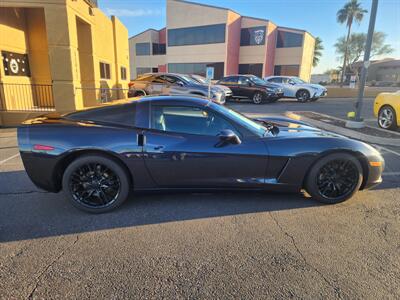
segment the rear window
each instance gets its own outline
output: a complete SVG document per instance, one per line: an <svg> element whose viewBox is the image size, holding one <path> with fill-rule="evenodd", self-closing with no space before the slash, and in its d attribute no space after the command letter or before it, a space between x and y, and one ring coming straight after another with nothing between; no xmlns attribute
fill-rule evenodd
<svg viewBox="0 0 400 300"><path fill-rule="evenodd" d="M67 115L66 118L78 121L88 121L110 123L123 125L130 126L135 126L136 114L136 105L133 103L129 104L125 104L106 107L102 107L91 109L84 111L75 112Z"/></svg>

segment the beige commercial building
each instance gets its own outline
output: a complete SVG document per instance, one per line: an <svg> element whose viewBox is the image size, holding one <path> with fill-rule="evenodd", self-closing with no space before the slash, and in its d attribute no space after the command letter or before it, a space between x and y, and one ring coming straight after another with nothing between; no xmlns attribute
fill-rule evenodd
<svg viewBox="0 0 400 300"><path fill-rule="evenodd" d="M150 29L134 36L129 39L131 77L134 78L141 73L161 71L204 74L207 66L214 67L215 79L232 74L253 74L261 77L271 75L291 75L298 76L307 81L310 79L315 41L314 37L306 31L292 28L281 27L269 20L243 16L229 9L178 0L167 0L167 8L166 27L160 30Z"/></svg>
<svg viewBox="0 0 400 300"><path fill-rule="evenodd" d="M0 7L0 125L17 123L29 115L39 112L55 110L60 112L76 110L95 105L100 101L125 97L122 88L127 88L129 77L129 57L128 32L124 25L115 17L108 18L98 7L95 0L0 0Z"/></svg>

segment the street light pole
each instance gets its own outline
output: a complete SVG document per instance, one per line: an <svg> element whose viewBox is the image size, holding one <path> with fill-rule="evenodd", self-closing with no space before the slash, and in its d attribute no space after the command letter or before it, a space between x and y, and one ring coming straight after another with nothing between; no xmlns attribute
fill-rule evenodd
<svg viewBox="0 0 400 300"><path fill-rule="evenodd" d="M371 13L369 23L368 33L367 37L366 46L364 54L363 64L361 74L359 88L357 101L355 105L356 111L355 122L362 122L361 114L362 110L363 101L365 84L368 71L371 48L374 30L377 11L378 4L378 0L373 0L372 2Z"/></svg>

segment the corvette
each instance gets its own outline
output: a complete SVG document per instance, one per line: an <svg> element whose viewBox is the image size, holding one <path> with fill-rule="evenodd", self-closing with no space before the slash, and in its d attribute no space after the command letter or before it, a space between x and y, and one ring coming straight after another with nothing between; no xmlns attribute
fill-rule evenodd
<svg viewBox="0 0 400 300"><path fill-rule="evenodd" d="M385 162L379 152L367 144L312 127L300 121L278 116L271 116L255 120L246 117L230 109L202 98L182 96L154 96L126 101L62 115L54 113L26 121L18 129L18 139L21 157L28 175L38 187L51 192L63 191L74 206L91 213L100 213L114 209L126 200L131 191L178 189L190 190L249 189L297 192L303 189L316 200L326 203L337 203L349 199L359 190L370 188L380 183Z"/></svg>

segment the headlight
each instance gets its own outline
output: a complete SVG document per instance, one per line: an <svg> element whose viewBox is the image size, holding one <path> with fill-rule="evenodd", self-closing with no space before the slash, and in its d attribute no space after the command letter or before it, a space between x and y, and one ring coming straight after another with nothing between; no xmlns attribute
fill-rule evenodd
<svg viewBox="0 0 400 300"><path fill-rule="evenodd" d="M273 88L266 88L266 91L269 92L275 92L275 89Z"/></svg>

